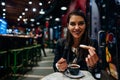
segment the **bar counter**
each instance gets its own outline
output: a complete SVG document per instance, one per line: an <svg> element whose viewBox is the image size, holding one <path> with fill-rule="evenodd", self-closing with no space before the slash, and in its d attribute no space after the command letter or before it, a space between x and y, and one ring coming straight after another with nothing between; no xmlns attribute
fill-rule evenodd
<svg viewBox="0 0 120 80"><path fill-rule="evenodd" d="M34 38L30 36L26 35L17 35L8 34L4 35L0 35L0 73L2 69L3 70L7 72L6 76L7 75L10 73L12 73L13 79L13 80L17 80L16 79L15 75L18 73L19 69L23 71L25 71L23 70L27 67L33 67L31 66L37 64L38 59L42 58L41 57L41 45L35 44L33 42Z"/></svg>
<svg viewBox="0 0 120 80"><path fill-rule="evenodd" d="M7 34L3 34L5 35L0 35L0 50L7 50L11 49L20 48L27 46L33 45L33 42L34 38L27 35L17 35Z"/></svg>

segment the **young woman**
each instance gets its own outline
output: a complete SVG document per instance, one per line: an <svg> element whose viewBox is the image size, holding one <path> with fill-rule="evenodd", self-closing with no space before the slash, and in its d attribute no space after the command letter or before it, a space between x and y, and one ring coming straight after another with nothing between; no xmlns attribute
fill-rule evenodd
<svg viewBox="0 0 120 80"><path fill-rule="evenodd" d="M84 13L83 13L80 11L75 11L71 12L68 16L67 21L67 37L63 39L63 38L58 40L56 46L55 52L55 56L53 64L53 67L55 71L65 71L70 63L75 63L80 65L80 69L85 70L87 70L93 73L95 71L97 63L98 63L99 59L98 55L96 54L96 50L93 46L92 42L88 36L88 30L87 23ZM89 48L87 49L82 48L81 49L80 44L83 44L89 46Z"/></svg>

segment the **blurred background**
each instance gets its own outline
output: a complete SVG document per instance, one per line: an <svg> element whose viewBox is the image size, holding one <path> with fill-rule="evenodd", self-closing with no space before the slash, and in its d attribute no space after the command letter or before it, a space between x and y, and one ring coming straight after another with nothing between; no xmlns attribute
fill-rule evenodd
<svg viewBox="0 0 120 80"><path fill-rule="evenodd" d="M99 43L95 43L98 45L98 53L102 60L100 60L107 63L103 65L103 69L107 69L106 71L113 77L116 79L120 79L120 58L119 60L120 52L120 42L119 44L120 38L120 0L0 0L0 52L1 50L0 57L0 63L1 65L0 70L3 71L3 69L7 70L4 66L8 67L9 58L7 58L8 60L7 59L8 62L5 61L7 60L2 58L7 54L3 55L3 51L7 51L7 52L12 49L21 48L26 46L27 47L36 44L36 43L35 39L31 37L30 33L34 28L34 32L37 33L38 29L38 27L41 27L44 33L44 40L45 48L53 49L54 48L55 40L56 42L59 38L66 37L67 26L66 25L66 20L67 16L71 11L76 10L82 10L85 14L87 17L88 22L89 34L90 38L97 41Z"/></svg>

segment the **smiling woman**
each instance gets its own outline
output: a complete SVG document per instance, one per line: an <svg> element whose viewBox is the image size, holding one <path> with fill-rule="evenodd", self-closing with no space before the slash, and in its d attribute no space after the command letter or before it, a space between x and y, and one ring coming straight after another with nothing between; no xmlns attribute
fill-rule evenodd
<svg viewBox="0 0 120 80"><path fill-rule="evenodd" d="M98 61L99 63L99 58L97 54L93 45L91 44L93 43L88 36L88 30L86 18L83 12L79 10L75 10L75 11L70 12L67 19L67 37L63 39L64 38L62 38L58 40L56 45L55 56L54 60L53 67L55 71L65 72L68 68L68 65L71 64L78 64L80 67L81 65L80 70L86 70L90 72L95 76L96 70L100 69L99 68L98 63L99 65ZM91 48L88 49L84 49L78 46L81 44L87 45ZM74 48L75 50L72 49Z"/></svg>

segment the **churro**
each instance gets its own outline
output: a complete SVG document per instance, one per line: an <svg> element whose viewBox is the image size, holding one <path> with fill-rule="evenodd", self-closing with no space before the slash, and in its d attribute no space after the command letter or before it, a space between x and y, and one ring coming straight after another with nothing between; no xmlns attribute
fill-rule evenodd
<svg viewBox="0 0 120 80"><path fill-rule="evenodd" d="M91 46L84 45L81 44L81 45L78 46L85 49L89 49L90 47Z"/></svg>

